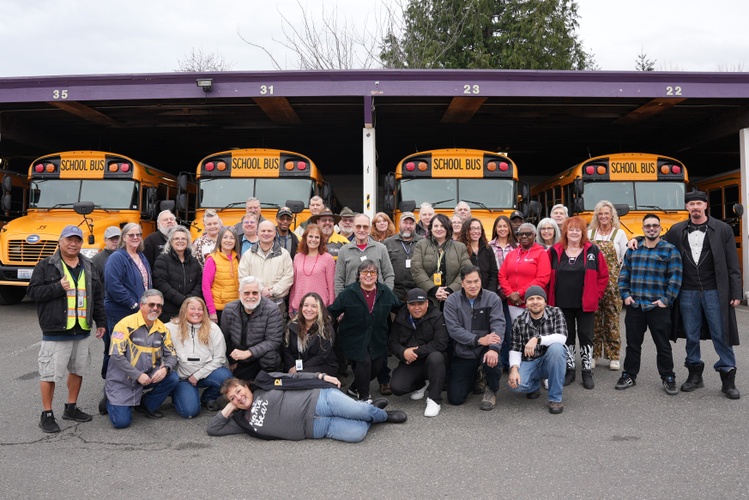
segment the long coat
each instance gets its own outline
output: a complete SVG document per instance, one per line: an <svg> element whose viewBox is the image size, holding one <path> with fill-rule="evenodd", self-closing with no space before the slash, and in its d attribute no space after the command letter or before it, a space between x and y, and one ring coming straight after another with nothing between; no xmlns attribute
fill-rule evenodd
<svg viewBox="0 0 749 500"><path fill-rule="evenodd" d="M730 300L742 300L741 275L733 232L729 225L712 217L708 217L706 234L714 260L715 270L715 277L719 296L724 335L731 345L739 345L737 321L734 308L730 304ZM682 256L682 260L686 263L685 252L691 252L688 241L688 221L683 221L672 226L663 238L667 241L676 246ZM678 303L672 309L673 315L671 340L686 337L681 324ZM704 339L710 339L709 330L704 321L700 336Z"/></svg>

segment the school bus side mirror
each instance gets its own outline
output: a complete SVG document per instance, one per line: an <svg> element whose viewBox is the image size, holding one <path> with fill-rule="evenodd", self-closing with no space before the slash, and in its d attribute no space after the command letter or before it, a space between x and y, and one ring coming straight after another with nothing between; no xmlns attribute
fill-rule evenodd
<svg viewBox="0 0 749 500"><path fill-rule="evenodd" d="M160 211L169 210L167 211L173 212L176 205L175 201L171 200L164 200L160 202Z"/></svg>
<svg viewBox="0 0 749 500"><path fill-rule="evenodd" d="M73 208L75 212L79 214L84 216L89 214L93 212L95 208L94 202L77 202L73 204Z"/></svg>
<svg viewBox="0 0 749 500"><path fill-rule="evenodd" d="M332 209L331 204L332 192L332 188L328 182L323 182L321 190L321 196L326 206Z"/></svg>
<svg viewBox="0 0 749 500"><path fill-rule="evenodd" d="M187 192L188 189L189 179L190 174L186 173L180 173L178 177L178 190L180 193L185 192Z"/></svg>
<svg viewBox="0 0 749 500"><path fill-rule="evenodd" d="M619 217L623 217L625 215L629 213L630 209L628 204L614 204L614 208L615 208Z"/></svg>
<svg viewBox="0 0 749 500"><path fill-rule="evenodd" d="M399 210L402 212L412 212L416 209L416 204L414 200L403 200L399 205Z"/></svg>
<svg viewBox="0 0 749 500"><path fill-rule="evenodd" d="M584 211L584 200L582 197L578 197L573 200L573 214L575 214L580 213Z"/></svg>
<svg viewBox="0 0 749 500"><path fill-rule="evenodd" d="M40 196L40 192L41 190L37 188L34 188L29 190L29 205L32 206L36 205L38 203Z"/></svg>
<svg viewBox="0 0 749 500"><path fill-rule="evenodd" d="M304 202L299 200L286 200L285 206L289 208L292 213L296 214L301 213L304 209Z"/></svg>
<svg viewBox="0 0 749 500"><path fill-rule="evenodd" d="M5 175L3 178L2 185L2 189L4 194L6 193L10 193L12 189L12 180L10 175Z"/></svg>
<svg viewBox="0 0 749 500"><path fill-rule="evenodd" d="M2 200L0 210L3 212L10 212L11 210L11 194L7 193L2 195Z"/></svg>
<svg viewBox="0 0 749 500"><path fill-rule="evenodd" d="M178 211L183 212L187 211L187 194L185 193L180 193L177 197L176 204Z"/></svg>
<svg viewBox="0 0 749 500"><path fill-rule="evenodd" d="M582 196L584 193L584 184L582 179L578 177L578 178L574 179L573 184L573 192L574 196Z"/></svg>
<svg viewBox="0 0 749 500"><path fill-rule="evenodd" d="M394 210L394 196L391 194L387 194L384 196L383 211L387 213L392 213Z"/></svg>
<svg viewBox="0 0 749 500"><path fill-rule="evenodd" d="M744 212L744 209L742 204L738 203L735 203L732 208L734 213L737 217L742 217Z"/></svg>
<svg viewBox="0 0 749 500"><path fill-rule="evenodd" d="M522 200L524 200L528 199L530 190L529 187L528 183L524 182L520 182L519 185L519 194Z"/></svg>
<svg viewBox="0 0 749 500"><path fill-rule="evenodd" d="M383 188L387 193L391 193L395 191L395 175L393 172L389 172L391 173L386 174L384 182Z"/></svg>
<svg viewBox="0 0 749 500"><path fill-rule="evenodd" d="M529 202L529 208L530 214L526 214L526 216L530 215L537 218L540 214L542 210L542 206L540 202L536 200L533 200Z"/></svg>

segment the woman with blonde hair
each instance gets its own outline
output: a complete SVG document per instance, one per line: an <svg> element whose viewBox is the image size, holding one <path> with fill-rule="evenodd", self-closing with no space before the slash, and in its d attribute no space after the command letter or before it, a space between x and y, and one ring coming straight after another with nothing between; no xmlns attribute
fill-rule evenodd
<svg viewBox="0 0 749 500"><path fill-rule="evenodd" d="M390 217L382 211L375 214L372 222L371 237L378 242L383 242L383 241L396 233L394 224Z"/></svg>
<svg viewBox="0 0 749 500"><path fill-rule="evenodd" d="M231 371L226 367L226 346L223 334L218 326L210 320L205 302L201 298L192 296L185 299L180 308L178 317L165 325L170 333L178 359L177 370L180 380L171 396L177 413L184 418L196 417L200 410L201 403L210 411L220 410L217 400L220 395L220 387L226 379L231 377ZM205 388L201 397L199 388Z"/></svg>
<svg viewBox="0 0 749 500"><path fill-rule="evenodd" d="M300 372L324 372L332 377L336 375L338 367L337 359L333 346L335 336L330 315L327 310L320 295L314 292L307 292L295 306L298 311L288 324L282 349L283 365L283 371L292 374Z"/></svg>
<svg viewBox="0 0 749 500"><path fill-rule="evenodd" d="M621 334L619 325L622 303L618 288L618 278L628 239L625 233L620 227L617 211L611 202L602 200L596 204L588 232L590 241L597 245L606 260L609 273L609 282L594 318L594 330L592 367L596 366L594 361L602 355L609 360L609 369L617 372L620 368Z"/></svg>
<svg viewBox="0 0 749 500"><path fill-rule="evenodd" d="M225 226L219 230L217 237L218 242L212 252L207 255L203 271L202 286L202 291L210 316L211 321L218 324L220 320L220 316L226 304L239 299L238 286L238 256L235 249L236 241L235 229L231 226Z"/></svg>

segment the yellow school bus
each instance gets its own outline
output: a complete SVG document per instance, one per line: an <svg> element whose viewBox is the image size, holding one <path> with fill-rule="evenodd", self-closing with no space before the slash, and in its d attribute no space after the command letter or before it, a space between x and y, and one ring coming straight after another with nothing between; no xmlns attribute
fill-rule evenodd
<svg viewBox="0 0 749 500"><path fill-rule="evenodd" d="M688 182L687 171L683 163L673 158L650 153L619 153L591 158L568 169L531 188L531 199L540 203L542 217L548 217L552 207L557 204L565 204L570 215L580 215L589 223L592 219L594 207L600 200L608 200L617 207L621 227L629 237L642 235L642 219L648 213L655 213L660 217L663 232L667 231L673 224L689 218L685 208L684 196Z"/></svg>
<svg viewBox="0 0 749 500"><path fill-rule="evenodd" d="M742 239L742 231L741 216L743 209L737 214L737 205L742 203L741 192L741 181L740 170L736 169L722 174L701 179L696 184L696 188L708 194L708 214L730 225L735 236L739 262L743 270Z"/></svg>
<svg viewBox="0 0 749 500"><path fill-rule="evenodd" d="M528 197L528 185L518 181L518 170L516 164L506 154L480 150L452 148L427 151L410 155L399 162L394 173L387 174L384 185L385 195L384 210L393 214L393 220L398 226L401 213L405 211L417 212L423 201L432 204L436 213L442 213L451 218L459 201L466 202L471 208L472 216L480 219L489 238L491 236L493 223L498 215L510 215L515 209L526 210L523 200Z"/></svg>
<svg viewBox="0 0 749 500"><path fill-rule="evenodd" d="M309 200L313 195L321 196L326 206L330 206L331 191L317 167L306 155L283 150L251 148L225 151L213 154L201 160L197 167L196 180L198 187L197 205L192 233L194 237L201 236L203 228L203 217L206 209L215 209L225 225L232 225L240 221L245 212L246 200L250 197L257 197L261 203L262 216L274 222L278 208L286 205L289 200L301 205L292 225L292 230L310 216Z"/></svg>
<svg viewBox="0 0 749 500"><path fill-rule="evenodd" d="M60 233L64 227L71 224L80 226L84 235L82 254L90 258L103 248L105 228L113 225L121 227L130 221L142 224L144 236L156 230L156 221L161 202L176 198L177 177L122 155L95 151L72 151L46 155L34 161L29 168L28 179L30 185L26 215L8 222L0 231L0 304L13 304L23 299L34 266L42 259L51 255L56 251Z"/></svg>
<svg viewBox="0 0 749 500"><path fill-rule="evenodd" d="M0 186L2 186L2 198L0 198L0 228L10 221L20 216L24 215L28 197L29 189L29 183L26 176L10 170L2 169L0 172Z"/></svg>

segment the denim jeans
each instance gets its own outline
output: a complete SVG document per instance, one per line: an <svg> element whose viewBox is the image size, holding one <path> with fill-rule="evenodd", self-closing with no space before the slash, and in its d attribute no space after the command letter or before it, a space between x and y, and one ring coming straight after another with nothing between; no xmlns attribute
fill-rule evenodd
<svg viewBox="0 0 749 500"><path fill-rule="evenodd" d="M222 366L218 368L206 377L198 380L197 386L193 386L187 379L181 379L172 394L172 400L176 411L182 418L191 418L197 416L200 410L200 403L215 401L220 395L220 389L223 382L232 375L229 369ZM201 398L199 388L205 388Z"/></svg>
<svg viewBox="0 0 749 500"><path fill-rule="evenodd" d="M703 317L707 320L713 345L719 359L714 366L715 371L728 371L736 366L735 354L723 331L722 322L721 308L718 290L682 290L679 295L680 311L683 326L686 336L686 364L696 364L701 362L700 343L700 333Z"/></svg>
<svg viewBox="0 0 749 500"><path fill-rule="evenodd" d="M170 371L168 375L161 381L155 384L150 384L144 387L144 391L150 391L144 393L141 399L141 404L146 407L149 411L155 411L161 406L164 401L172 392L179 382L179 378L175 371ZM113 405L107 400L107 408L110 421L115 429L127 428L131 424L132 418L132 407Z"/></svg>
<svg viewBox="0 0 749 500"><path fill-rule="evenodd" d="M372 423L383 422L387 420L387 413L383 410L365 402L353 400L337 389L321 389L319 397L316 404L313 428L313 439L327 438L349 442L359 442L365 438Z"/></svg>
<svg viewBox="0 0 749 500"><path fill-rule="evenodd" d="M543 379L548 379L548 401L553 402L562 402L563 385L566 369L566 349L564 344L553 344L548 346L544 355L533 360L527 361L522 361L519 367L520 382L517 388L510 388L511 391L521 393L528 393L536 391L540 389L540 384Z"/></svg>

